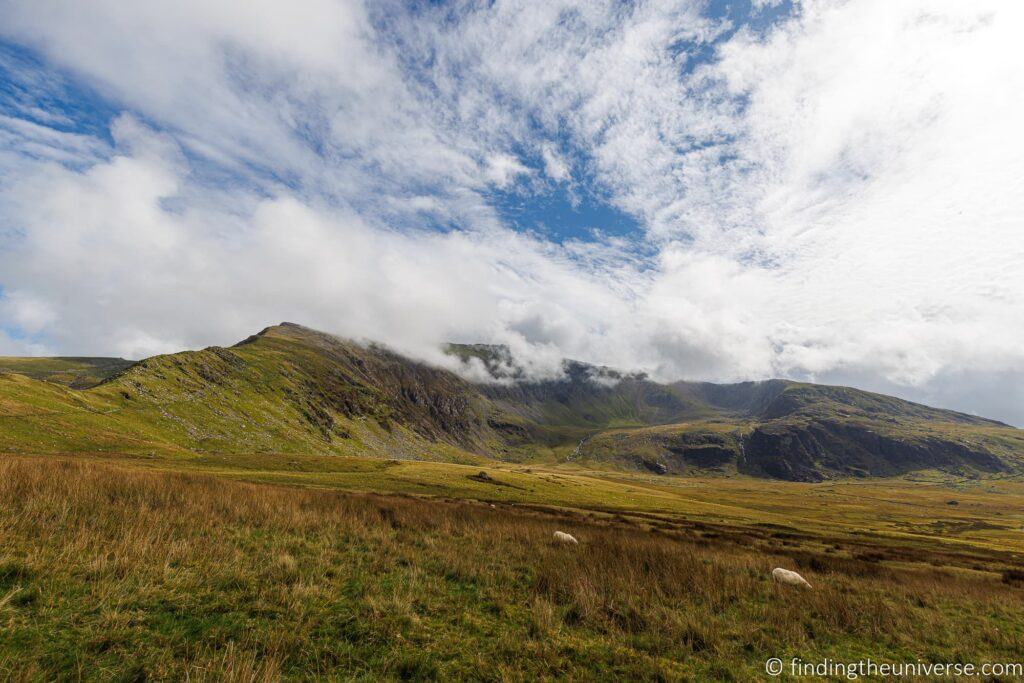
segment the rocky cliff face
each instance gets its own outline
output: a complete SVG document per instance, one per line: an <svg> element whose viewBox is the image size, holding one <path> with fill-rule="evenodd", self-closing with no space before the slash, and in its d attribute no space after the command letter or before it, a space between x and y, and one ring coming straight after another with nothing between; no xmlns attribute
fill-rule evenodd
<svg viewBox="0 0 1024 683"><path fill-rule="evenodd" d="M892 476L923 469L941 469L950 471L971 470L991 473L1009 471L1011 465L980 445L971 446L955 441L936 437L912 438L883 434L863 425L830 421L800 424L783 423L758 426L744 440L745 461L739 470L752 474L796 481L817 481L834 476Z"/></svg>
<svg viewBox="0 0 1024 683"><path fill-rule="evenodd" d="M1020 470L1024 455L1022 432L992 420L933 408L882 395L852 389L775 380L724 385L680 382L665 386L634 376L611 385L583 381L569 376L559 382L520 383L489 393L533 420L579 424L582 441L576 451L576 459L662 473L739 473L798 481L815 481L838 476L891 476L924 469L939 469L951 472L993 473Z"/></svg>
<svg viewBox="0 0 1024 683"><path fill-rule="evenodd" d="M485 418L473 401L475 392L472 386L452 373L412 361L376 344L364 346L288 323L265 330L239 345L253 350L278 353L284 358L297 390L293 396L312 416L311 420L319 427L333 415L374 420L387 431L394 425L401 425L426 438L469 447L476 446L486 430Z"/></svg>

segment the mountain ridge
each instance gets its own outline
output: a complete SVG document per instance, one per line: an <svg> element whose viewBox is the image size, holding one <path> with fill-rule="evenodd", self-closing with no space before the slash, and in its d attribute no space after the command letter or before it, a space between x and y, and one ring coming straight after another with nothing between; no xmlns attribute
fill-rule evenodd
<svg viewBox="0 0 1024 683"><path fill-rule="evenodd" d="M121 368L89 387L72 389L11 371L0 375L0 451L166 453L189 458L190 454L303 453L476 462L494 459L518 462L567 462L598 468L625 468L661 474L738 474L806 481L848 476L892 476L929 468L979 476L1024 472L1024 438L1020 431L996 421L854 389L777 379L729 384L681 381L662 385L644 376L568 360L559 379L531 380L516 372L512 354L494 354L491 365L506 374L494 382L474 382L456 373L407 358L380 344L354 342L288 322L266 328L234 345L155 356ZM449 345L450 351L464 363L495 348L484 345Z"/></svg>

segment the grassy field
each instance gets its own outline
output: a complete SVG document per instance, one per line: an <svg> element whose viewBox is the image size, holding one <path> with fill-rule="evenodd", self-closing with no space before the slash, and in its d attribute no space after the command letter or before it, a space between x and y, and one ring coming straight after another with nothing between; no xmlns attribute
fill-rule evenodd
<svg viewBox="0 0 1024 683"><path fill-rule="evenodd" d="M18 680L276 680L281 678L530 680L568 676L578 679L748 680L760 678L768 656L903 661L1019 661L1024 634L1021 575L1021 488L1015 482L898 482L791 484L750 480L670 480L553 469L478 467L338 458L296 459L290 473L260 469L261 462L191 462L195 472L170 472L171 461L4 456L0 466L0 678ZM767 576L774 565L798 569L815 587L809 591L777 586ZM578 536L579 547L555 546L550 537L557 528ZM391 490L390 495L328 490L326 486Z"/></svg>
<svg viewBox="0 0 1024 683"><path fill-rule="evenodd" d="M1017 477L971 479L951 477L948 473L924 472L898 479L847 479L811 484L742 477L681 477L591 469L573 464L538 464L520 465L483 460L470 464L357 457L331 457L300 455L207 455L180 457L74 454L79 458L162 471L203 473L254 482L477 500L488 502L588 510L599 513L647 517L671 521L679 519L739 528L763 528L767 525L790 532L842 538L871 545L880 537L889 545L966 548L1003 553L1020 553L1024 562L1024 483Z"/></svg>

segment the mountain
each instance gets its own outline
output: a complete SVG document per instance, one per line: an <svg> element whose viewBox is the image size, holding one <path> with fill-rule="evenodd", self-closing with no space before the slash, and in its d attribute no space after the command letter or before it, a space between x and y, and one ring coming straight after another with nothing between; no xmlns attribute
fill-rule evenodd
<svg viewBox="0 0 1024 683"><path fill-rule="evenodd" d="M211 454L226 458L258 454L368 455L467 462L492 458L513 461L572 461L586 467L639 469L659 474L744 474L810 482L838 476L888 476L929 468L970 475L1024 472L1024 432L994 421L849 388L774 380L721 385L695 382L656 383L644 376L566 360L562 378L531 382L506 348L481 345L449 345L448 352L464 363L477 363L494 377L494 382L471 382L454 373L410 360L380 345L356 343L285 322L265 330L229 348L216 347L154 357L132 364L119 359L10 359L0 362L0 452L157 454L176 458Z"/></svg>
<svg viewBox="0 0 1024 683"><path fill-rule="evenodd" d="M94 387L79 391L13 374L0 374L0 418L5 425L0 437L0 450L31 452L90 452L157 453L184 456L195 453L243 454L255 453L346 455L371 453L389 457L461 460L486 451L484 421L471 386L456 375L407 360L377 345L362 346L289 323L266 329L230 348L216 347L148 358L132 365Z"/></svg>
<svg viewBox="0 0 1024 683"><path fill-rule="evenodd" d="M1024 433L1001 423L950 411L939 410L889 397L849 388L772 380L729 385L677 383L670 386L675 394L693 397L715 412L712 416L639 428L604 430L589 438L581 452L582 458L637 463L655 471L681 473L694 469L736 471L754 475L801 481L815 481L834 476L893 476L911 471L935 468L960 472L1018 472L1024 455Z"/></svg>

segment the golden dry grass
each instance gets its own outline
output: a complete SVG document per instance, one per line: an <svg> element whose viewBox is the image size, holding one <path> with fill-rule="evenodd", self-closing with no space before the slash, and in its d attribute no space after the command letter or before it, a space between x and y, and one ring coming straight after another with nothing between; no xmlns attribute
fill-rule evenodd
<svg viewBox="0 0 1024 683"><path fill-rule="evenodd" d="M685 523L650 525L644 521L586 513L242 483L207 476L140 471L87 462L7 457L0 463L0 677L15 680L133 680L424 679L529 680L570 676L579 679L747 680L758 676L767 656L848 659L960 661L1014 661L1024 640L1024 589L1001 578L1007 559L915 551L915 558L881 546L875 555L820 538L796 538ZM815 587L809 591L777 586L767 576L776 565L798 568ZM567 530L582 541L579 547L558 546L550 539L555 529Z"/></svg>

